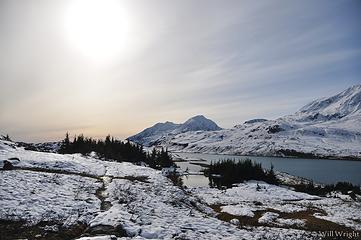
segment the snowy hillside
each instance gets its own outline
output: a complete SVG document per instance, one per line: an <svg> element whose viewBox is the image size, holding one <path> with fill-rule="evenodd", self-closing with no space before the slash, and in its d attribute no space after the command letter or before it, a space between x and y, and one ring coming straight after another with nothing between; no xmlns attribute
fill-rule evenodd
<svg viewBox="0 0 361 240"><path fill-rule="evenodd" d="M316 100L305 106L296 114L310 117L310 120L327 120L338 119L352 115L356 114L360 114L361 106L361 85L356 85L332 97Z"/></svg>
<svg viewBox="0 0 361 240"><path fill-rule="evenodd" d="M158 123L151 127L146 129L139 133L135 135L128 138L131 141L147 146L153 145L157 143L160 139L166 136L168 137L176 135L182 133L193 131L211 131L222 130L216 123L209 119L208 119L202 115L198 115L189 119L182 124L176 124L168 121L164 123Z"/></svg>
<svg viewBox="0 0 361 240"><path fill-rule="evenodd" d="M269 239L319 239L318 230L324 230L327 226L346 231L360 230L360 202L352 200L349 196L327 197L320 197L294 191L287 187L275 186L261 182L250 181L226 190L203 188L182 189L176 186L160 171L124 162L120 163L102 161L92 157L85 157L78 154L67 155L30 151L9 142L0 140L0 238L5 239L104 239ZM5 160L12 162L13 169L3 169Z"/></svg>
<svg viewBox="0 0 361 240"><path fill-rule="evenodd" d="M164 146L171 150L176 151L210 153L246 155L281 156L308 157L343 158L361 159L361 84L350 88L334 96L317 100L312 102L304 107L294 114L273 120L259 119L248 121L233 128L216 131L200 132L187 132L174 135L165 135L152 142L158 145Z"/></svg>

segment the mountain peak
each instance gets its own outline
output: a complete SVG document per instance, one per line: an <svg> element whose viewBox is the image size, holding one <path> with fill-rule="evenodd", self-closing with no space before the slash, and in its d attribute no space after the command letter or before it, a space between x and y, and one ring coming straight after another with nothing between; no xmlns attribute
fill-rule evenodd
<svg viewBox="0 0 361 240"><path fill-rule="evenodd" d="M320 119L324 120L338 118L342 118L349 115L358 114L361 112L361 85L355 85L333 96L326 98L322 98L314 101L301 108L297 114L308 115L316 119Z"/></svg>
<svg viewBox="0 0 361 240"><path fill-rule="evenodd" d="M191 118L198 118L207 119L205 116L200 114L201 115L197 115Z"/></svg>
<svg viewBox="0 0 361 240"><path fill-rule="evenodd" d="M142 144L147 145L145 146L151 145L156 142L163 137L170 135L173 135L190 131L209 131L222 130L216 123L202 115L197 115L187 120L187 121L182 124L178 124L171 122L167 121L163 123L158 123L150 127L135 135L128 138L130 140Z"/></svg>
<svg viewBox="0 0 361 240"><path fill-rule="evenodd" d="M221 129L216 123L202 115L197 115L193 117L192 117L182 124L181 131L196 131L200 130L209 131L221 130Z"/></svg>
<svg viewBox="0 0 361 240"><path fill-rule="evenodd" d="M356 84L358 85L354 85L344 91L361 91L361 84Z"/></svg>
<svg viewBox="0 0 361 240"><path fill-rule="evenodd" d="M210 120L208 119L203 115L196 115L196 116L189 118L185 123L189 122L190 121L199 121Z"/></svg>

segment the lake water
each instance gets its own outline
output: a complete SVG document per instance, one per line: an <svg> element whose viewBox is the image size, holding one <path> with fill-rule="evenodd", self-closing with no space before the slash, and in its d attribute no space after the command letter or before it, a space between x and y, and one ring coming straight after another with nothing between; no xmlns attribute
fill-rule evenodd
<svg viewBox="0 0 361 240"><path fill-rule="evenodd" d="M332 184L341 181L351 182L352 184L361 185L361 161L330 160L318 159L289 158L273 157L263 157L245 156L225 155L207 154L195 153L172 153L175 158L186 160L185 162L177 162L177 165L183 170L187 169L191 172L199 172L204 168L200 166L191 163L201 164L206 162L206 164L224 159L232 159L237 160L246 159L250 159L258 163L261 163L263 168L270 168L271 164L274 166L274 170L288 173L292 175L306 178L318 183ZM191 175L189 176L184 176L183 180L185 185L189 187L194 186L208 186L208 179L203 176L195 175Z"/></svg>

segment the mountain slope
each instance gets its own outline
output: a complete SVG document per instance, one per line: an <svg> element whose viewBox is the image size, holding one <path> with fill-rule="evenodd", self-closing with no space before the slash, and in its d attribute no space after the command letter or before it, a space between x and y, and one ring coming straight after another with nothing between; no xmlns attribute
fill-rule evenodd
<svg viewBox="0 0 361 240"><path fill-rule="evenodd" d="M153 145L160 141L166 137L170 137L178 134L193 131L211 131L222 130L216 123L209 119L208 119L202 115L198 115L191 118L182 124L178 124L174 123L168 121L164 123L158 123L149 128L148 128L137 134L128 138L128 140L147 146Z"/></svg>
<svg viewBox="0 0 361 240"><path fill-rule="evenodd" d="M166 147L170 150L177 151L245 155L281 156L304 157L343 158L361 159L361 84L350 88L332 97L316 100L305 106L294 114L279 118L275 120L249 121L243 124L238 125L231 129L226 129L218 131L211 131L199 133L187 132L161 138L156 144L162 146Z"/></svg>
<svg viewBox="0 0 361 240"><path fill-rule="evenodd" d="M155 141L161 136L166 135L170 133L180 127L180 124L176 124L168 121L164 123L158 123L154 125L151 127L147 128L141 132L128 138L128 140L141 144L146 145Z"/></svg>
<svg viewBox="0 0 361 240"><path fill-rule="evenodd" d="M359 113L361 109L361 85L356 85L332 97L324 99L316 100L305 106L299 111L302 113L306 113L310 114L314 113L317 114L321 114L325 116L330 116L337 115L340 117L349 115L354 114L358 112Z"/></svg>

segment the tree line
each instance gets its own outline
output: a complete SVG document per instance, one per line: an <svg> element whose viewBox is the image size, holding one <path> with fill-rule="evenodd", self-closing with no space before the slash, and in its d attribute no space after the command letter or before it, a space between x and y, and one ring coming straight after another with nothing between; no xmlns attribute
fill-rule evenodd
<svg viewBox="0 0 361 240"><path fill-rule="evenodd" d="M270 170L264 170L261 164L255 163L249 159L237 161L230 159L219 161L220 162L211 163L204 173L209 179L211 187L218 187L218 188L223 186L230 187L234 184L249 180L257 180L264 181L271 184L277 184L279 183L272 166Z"/></svg>
<svg viewBox="0 0 361 240"><path fill-rule="evenodd" d="M150 153L145 152L142 145L132 143L129 141L124 141L118 140L110 136L111 135L106 136L105 140L99 139L94 139L90 137L86 137L82 134L75 136L71 141L68 133L67 133L61 144L59 151L59 153L66 154L80 153L84 155L94 152L100 157L106 160L122 162L123 161L137 163L143 162L147 164L151 167L157 169L174 166L174 163L171 156L167 150L164 150L164 148L158 149L153 148L153 151Z"/></svg>
<svg viewBox="0 0 361 240"><path fill-rule="evenodd" d="M346 182L338 182L335 184L320 185L316 185L312 182L308 182L310 183L303 183L295 185L291 185L289 186L293 187L296 191L303 192L313 195L324 196L332 192L340 192L343 194L348 195L355 200L356 198L356 194L361 196L361 190L360 186L351 184L352 183Z"/></svg>
<svg viewBox="0 0 361 240"><path fill-rule="evenodd" d="M219 161L220 162L211 163L207 169L205 169L204 173L209 179L211 187L216 187L220 188L224 186L227 187L232 187L233 184L249 180L258 180L277 185L281 183L274 174L273 166L268 170L263 169L261 164L253 162L250 159L237 161L230 159ZM299 192L304 192L312 195L325 196L332 192L340 192L348 195L355 200L357 195L361 195L361 190L360 186L352 184L348 182L339 182L335 184L319 185L315 185L312 181L307 183L302 183L294 184L282 183L282 184L290 186Z"/></svg>

